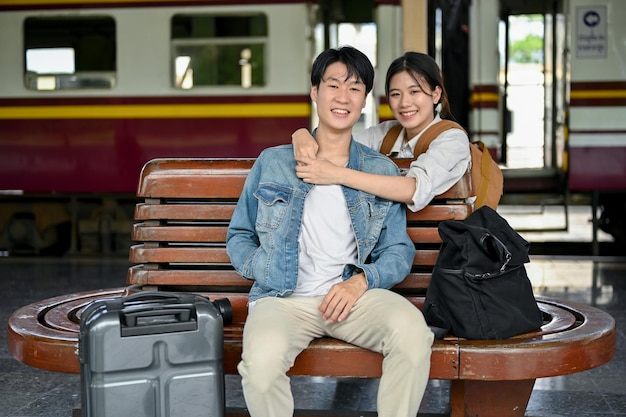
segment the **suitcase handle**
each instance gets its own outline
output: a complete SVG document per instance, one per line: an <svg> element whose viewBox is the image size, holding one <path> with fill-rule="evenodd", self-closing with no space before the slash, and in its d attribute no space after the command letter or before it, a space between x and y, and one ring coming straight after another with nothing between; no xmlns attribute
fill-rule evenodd
<svg viewBox="0 0 626 417"><path fill-rule="evenodd" d="M161 323L184 322L189 322L191 318L191 311L195 308L191 305L166 305L158 304L158 309L155 309L155 304L148 304L142 306L139 308L126 309L122 311L124 321L127 326L132 327L144 325L148 321L152 324L157 321Z"/></svg>
<svg viewBox="0 0 626 417"><path fill-rule="evenodd" d="M156 302L162 302L170 300L170 302L176 301L182 303L193 303L195 299L195 294L177 294L169 292L153 291L141 291L136 293L131 294L124 297L124 306L131 305L138 302L149 300Z"/></svg>
<svg viewBox="0 0 626 417"><path fill-rule="evenodd" d="M158 302L145 304L128 306L120 311L121 333L121 337L175 332L197 330L197 321L195 315L195 306L192 304L164 304Z"/></svg>

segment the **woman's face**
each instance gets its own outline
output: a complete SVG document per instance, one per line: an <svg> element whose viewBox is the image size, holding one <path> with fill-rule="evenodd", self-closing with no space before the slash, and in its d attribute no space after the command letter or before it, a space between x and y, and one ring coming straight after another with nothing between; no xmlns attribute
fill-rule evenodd
<svg viewBox="0 0 626 417"><path fill-rule="evenodd" d="M441 88L437 86L433 92L425 82L418 83L413 76L406 71L403 71L391 77L389 85L389 104L394 116L402 125L407 131L407 138L412 138L423 130L435 118L434 109L435 105L439 102L441 94Z"/></svg>

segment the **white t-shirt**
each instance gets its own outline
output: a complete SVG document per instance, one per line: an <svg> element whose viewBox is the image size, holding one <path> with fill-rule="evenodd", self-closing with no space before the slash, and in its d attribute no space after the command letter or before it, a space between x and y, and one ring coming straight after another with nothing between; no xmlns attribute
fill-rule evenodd
<svg viewBox="0 0 626 417"><path fill-rule="evenodd" d="M311 296L325 295L334 284L342 281L341 275L346 264L354 264L357 260L357 248L356 237L353 231L344 195L340 185L316 185L309 193L305 200L299 244L299 267L298 280L294 295Z"/></svg>

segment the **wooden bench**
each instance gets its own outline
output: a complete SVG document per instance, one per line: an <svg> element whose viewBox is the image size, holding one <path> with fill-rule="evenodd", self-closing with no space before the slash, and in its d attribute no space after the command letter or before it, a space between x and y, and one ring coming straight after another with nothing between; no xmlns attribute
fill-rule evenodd
<svg viewBox="0 0 626 417"><path fill-rule="evenodd" d="M250 282L240 277L231 266L224 246L228 224L252 160L188 159L157 159L146 164L140 178L137 195L142 200L136 205L133 239L138 242L130 251L131 266L127 276L128 288L92 291L52 298L18 309L9 320L8 336L9 350L15 358L34 367L55 371L79 373L77 353L80 310L93 299L140 290L192 291L207 295L212 299L228 297L233 305L233 323L225 327L225 347L224 368L227 374L237 374L236 365L240 360L242 331L247 312L246 305ZM450 398L450 417L520 417L524 415L536 378L549 377L584 371L604 364L614 357L616 340L615 322L610 315L590 306L538 297L538 303L544 315L542 329L506 340L465 340L449 335L443 340L435 341L432 352L430 378L451 381ZM438 222L448 219L465 219L473 209L465 200L471 193L470 179L466 178L418 213L408 212L408 231L417 248L412 272L395 289L421 309L441 241L437 229ZM308 376L373 378L381 377L382 355L330 338L315 340L299 357L289 374ZM248 415L243 412L230 410L230 415Z"/></svg>

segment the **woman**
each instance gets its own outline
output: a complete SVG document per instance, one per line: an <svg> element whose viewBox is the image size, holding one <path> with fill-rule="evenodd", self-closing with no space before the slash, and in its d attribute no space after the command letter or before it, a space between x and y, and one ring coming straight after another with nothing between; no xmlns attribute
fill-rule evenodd
<svg viewBox="0 0 626 417"><path fill-rule="evenodd" d="M296 169L298 177L309 183L322 184L339 184L364 191L387 199L403 202L413 211L421 210L436 196L446 191L460 179L468 169L470 161L469 141L465 131L454 128L442 132L418 158L412 162L405 176L392 176L374 175L337 166L326 160L316 158L317 146L307 129L300 129L293 134L294 154L298 165ZM426 128L445 119L452 119L441 72L435 61L428 55L415 52L408 52L392 62L386 74L385 90L389 105L396 120L384 122L355 134L353 139L379 151L383 140L389 129L399 124L403 127L388 155L399 158L413 158L413 150Z"/></svg>

